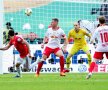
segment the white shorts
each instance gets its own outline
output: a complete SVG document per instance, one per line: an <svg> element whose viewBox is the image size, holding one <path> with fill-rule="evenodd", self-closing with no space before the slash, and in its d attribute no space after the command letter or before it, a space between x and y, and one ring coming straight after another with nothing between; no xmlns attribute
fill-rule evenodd
<svg viewBox="0 0 108 90"><path fill-rule="evenodd" d="M17 60L16 64L17 63L24 65L26 65L29 69L29 67L31 63L31 57L30 59L27 55L25 58L18 57Z"/></svg>

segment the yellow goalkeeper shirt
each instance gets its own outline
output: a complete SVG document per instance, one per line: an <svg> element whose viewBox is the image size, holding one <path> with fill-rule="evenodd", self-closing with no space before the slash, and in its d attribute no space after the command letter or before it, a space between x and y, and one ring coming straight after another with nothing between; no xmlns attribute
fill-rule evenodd
<svg viewBox="0 0 108 90"><path fill-rule="evenodd" d="M80 29L79 32L75 32L75 30L74 29L70 30L70 31L68 35L68 39L71 38L73 38L74 42L74 45L81 46L88 44L87 43L85 37L86 33L87 34L85 30L84 29Z"/></svg>

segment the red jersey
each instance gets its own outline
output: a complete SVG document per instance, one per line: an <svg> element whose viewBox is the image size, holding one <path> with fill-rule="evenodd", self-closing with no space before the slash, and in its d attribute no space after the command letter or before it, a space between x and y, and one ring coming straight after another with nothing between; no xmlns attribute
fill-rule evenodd
<svg viewBox="0 0 108 90"><path fill-rule="evenodd" d="M23 39L21 36L15 35L14 38L10 39L9 45L10 43L10 45L14 45L14 46L18 51L20 53L20 57L23 58L25 58L27 56L28 52L28 47L24 44L22 43Z"/></svg>

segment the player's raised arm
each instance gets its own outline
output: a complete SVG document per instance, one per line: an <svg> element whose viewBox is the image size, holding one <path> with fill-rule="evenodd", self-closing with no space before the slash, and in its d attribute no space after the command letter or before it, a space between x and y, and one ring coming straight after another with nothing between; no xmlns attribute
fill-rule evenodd
<svg viewBox="0 0 108 90"><path fill-rule="evenodd" d="M12 46L9 44L8 43L5 47L1 48L0 49L1 50L7 50Z"/></svg>

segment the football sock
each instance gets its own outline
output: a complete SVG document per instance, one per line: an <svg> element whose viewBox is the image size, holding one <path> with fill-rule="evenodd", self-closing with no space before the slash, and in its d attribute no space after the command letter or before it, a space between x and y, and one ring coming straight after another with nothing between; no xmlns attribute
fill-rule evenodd
<svg viewBox="0 0 108 90"><path fill-rule="evenodd" d="M60 72L63 72L64 68L64 57L62 55L60 58Z"/></svg>
<svg viewBox="0 0 108 90"><path fill-rule="evenodd" d="M92 72L96 64L95 62L91 62L89 70L89 73L93 73Z"/></svg>
<svg viewBox="0 0 108 90"><path fill-rule="evenodd" d="M70 58L67 57L66 62L67 69L71 68L70 67L70 63L71 64Z"/></svg>
<svg viewBox="0 0 108 90"><path fill-rule="evenodd" d="M43 59L40 59L38 58L37 61L34 62L34 63L32 63L30 66L29 69L31 69L34 67L40 62L44 61ZM39 59L39 60L38 60Z"/></svg>
<svg viewBox="0 0 108 90"><path fill-rule="evenodd" d="M90 65L92 60L91 55L92 54L87 54L88 59L88 63L90 67Z"/></svg>
<svg viewBox="0 0 108 90"><path fill-rule="evenodd" d="M44 62L43 60L42 62L38 63L37 74L39 74Z"/></svg>
<svg viewBox="0 0 108 90"><path fill-rule="evenodd" d="M16 75L19 76L21 75L20 67L16 67L17 73Z"/></svg>

